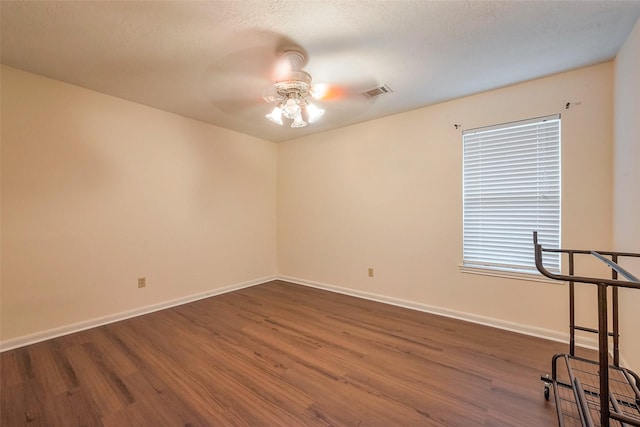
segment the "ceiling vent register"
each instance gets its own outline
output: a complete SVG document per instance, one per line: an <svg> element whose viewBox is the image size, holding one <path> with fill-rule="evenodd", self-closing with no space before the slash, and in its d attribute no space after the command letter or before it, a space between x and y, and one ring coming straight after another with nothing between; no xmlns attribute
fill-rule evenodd
<svg viewBox="0 0 640 427"><path fill-rule="evenodd" d="M366 97L371 98L372 98L389 93L393 92L388 85L387 86L386 84L370 90L363 93Z"/></svg>

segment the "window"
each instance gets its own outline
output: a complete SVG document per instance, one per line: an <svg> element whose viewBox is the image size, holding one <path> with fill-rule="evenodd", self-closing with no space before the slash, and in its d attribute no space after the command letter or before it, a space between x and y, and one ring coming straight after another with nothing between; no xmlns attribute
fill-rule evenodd
<svg viewBox="0 0 640 427"><path fill-rule="evenodd" d="M538 231L538 240L546 247L560 247L560 115L551 116L465 131L463 136L463 266L527 273L536 273L532 238L532 231ZM551 271L560 272L560 255L552 253L543 253L544 265Z"/></svg>

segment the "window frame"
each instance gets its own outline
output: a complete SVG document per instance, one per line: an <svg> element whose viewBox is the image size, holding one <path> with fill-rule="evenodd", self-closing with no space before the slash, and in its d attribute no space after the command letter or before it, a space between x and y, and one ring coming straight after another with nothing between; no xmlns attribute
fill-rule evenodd
<svg viewBox="0 0 640 427"><path fill-rule="evenodd" d="M523 279L538 280L542 277L533 264L532 231L538 231L540 242L549 247L561 247L562 197L562 140L561 114L555 114L546 116L464 130L462 134L463 152L462 160L463 224L463 240L461 271L467 273L506 276ZM514 174L524 174L525 167L514 166L513 162L507 165L501 157L517 156L507 151L515 147L519 150L523 147L528 147L526 155L518 156L529 168L528 174L536 178L517 176L516 181L530 186L518 188L514 196L505 196L509 192L498 188L509 184ZM535 225L528 236L524 235L527 226L509 226L518 221L506 216L510 213L517 217L512 201L515 197L526 209L534 207L533 211L520 211L525 216L533 217L532 222L539 224L544 223L545 232L541 233ZM560 272L562 268L562 261L559 254L545 253L545 263L551 271ZM491 250L491 243L517 244L510 249L513 253L499 255L500 251L505 252L503 248ZM517 230L518 237L499 237L502 231ZM551 129L551 137L537 135L533 137L529 134L537 133ZM550 215L554 220L547 230L544 215ZM501 214L507 220L504 226L495 222ZM483 161L488 164L493 160L498 166L482 167ZM490 262L492 256L504 256L496 263ZM497 143L497 149L482 148L483 141L487 147ZM483 243L485 231L490 228L494 231L487 233L487 243ZM470 176L472 172L481 176L475 182ZM472 226L470 219L471 214L479 225ZM524 132L528 137L519 139L519 131ZM470 144L477 145L471 151L476 154L470 154ZM483 188L484 182L488 183L489 191ZM486 209L490 214L484 214L485 205L490 206ZM550 160L542 159L544 153ZM497 179L492 174L504 176ZM535 195L522 196L527 192ZM485 218L490 225L484 225ZM550 206L554 210L544 210ZM522 254L515 254L518 249ZM488 174L484 177L485 170Z"/></svg>

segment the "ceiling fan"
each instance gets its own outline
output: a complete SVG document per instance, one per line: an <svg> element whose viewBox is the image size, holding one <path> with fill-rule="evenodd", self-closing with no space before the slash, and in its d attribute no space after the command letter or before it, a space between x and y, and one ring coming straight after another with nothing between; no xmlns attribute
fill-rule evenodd
<svg viewBox="0 0 640 427"><path fill-rule="evenodd" d="M325 86L311 87L312 76L301 68L306 64L307 58L300 49L291 48L282 52L276 63L276 68L274 73L275 81L263 97L267 103L276 103L271 113L264 115L267 119L279 125L283 125L283 117L292 121L289 127L300 128L316 121L324 115L324 109L318 107L310 101L309 97L320 99L326 94Z"/></svg>
<svg viewBox="0 0 640 427"><path fill-rule="evenodd" d="M271 122L293 128L302 128L330 115L333 122L346 122L366 110L375 100L370 88L377 88L378 82L367 75L361 64L354 62L330 41L316 42L311 48L318 58L306 71L309 60L308 51L291 38L270 31L252 30L238 33L229 41L230 53L218 58L206 71L206 84L210 90L208 94L211 103L221 112L228 115L237 116L239 120L254 121L257 115L267 124ZM311 73L319 75L322 83L312 81ZM329 78L333 80L331 84L323 83Z"/></svg>

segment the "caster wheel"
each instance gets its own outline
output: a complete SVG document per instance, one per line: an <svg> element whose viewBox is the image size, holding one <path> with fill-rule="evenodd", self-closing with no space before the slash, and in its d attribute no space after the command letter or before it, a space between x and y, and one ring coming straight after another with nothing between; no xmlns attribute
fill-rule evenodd
<svg viewBox="0 0 640 427"><path fill-rule="evenodd" d="M545 400L547 400L548 401L550 397L550 387L547 385L545 385L544 388L544 394Z"/></svg>

